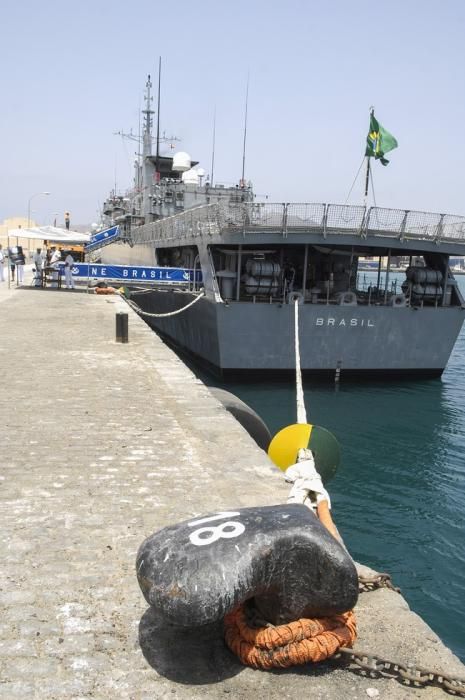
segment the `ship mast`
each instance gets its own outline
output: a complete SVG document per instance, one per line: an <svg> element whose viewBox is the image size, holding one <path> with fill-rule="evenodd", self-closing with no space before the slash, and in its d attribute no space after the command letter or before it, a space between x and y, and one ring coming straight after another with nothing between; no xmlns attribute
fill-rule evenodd
<svg viewBox="0 0 465 700"><path fill-rule="evenodd" d="M153 100L151 93L152 83L150 73L146 83L146 93L144 99L146 104L146 108L142 112L144 116L143 143L143 158L152 154L152 127L153 121L152 116L154 112L151 108L151 103Z"/></svg>
<svg viewBox="0 0 465 700"><path fill-rule="evenodd" d="M141 184L142 192L142 215L145 216L151 211L151 201L150 197L151 191L151 183L150 179L151 173L151 167L149 158L152 154L152 132L153 116L154 112L151 108L151 104L153 100L151 93L152 84L150 75L149 73L146 84L146 92L144 97L145 103L145 108L142 112L144 117L142 144L142 180Z"/></svg>
<svg viewBox="0 0 465 700"><path fill-rule="evenodd" d="M240 185L243 189L245 186L245 170L246 148L247 127L248 105L249 79L249 73L247 76L246 97L245 102L244 129L243 136L243 143L242 166L242 175Z"/></svg>

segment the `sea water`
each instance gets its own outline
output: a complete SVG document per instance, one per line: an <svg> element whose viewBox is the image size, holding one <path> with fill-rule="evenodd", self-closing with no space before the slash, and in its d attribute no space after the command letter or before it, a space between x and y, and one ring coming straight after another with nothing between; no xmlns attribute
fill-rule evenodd
<svg viewBox="0 0 465 700"><path fill-rule="evenodd" d="M375 382L359 384L344 382L343 373L340 386L305 383L304 390L308 421L330 429L340 442L342 456L340 468L328 486L332 501L333 516L354 559L381 572L388 572L410 605L460 658L465 661L465 487L465 332L464 325L442 378L429 380ZM272 434L287 425L296 422L295 385L267 382L258 384L230 384L222 386L238 396L255 410L267 424ZM458 278L459 286L465 294L465 278Z"/></svg>

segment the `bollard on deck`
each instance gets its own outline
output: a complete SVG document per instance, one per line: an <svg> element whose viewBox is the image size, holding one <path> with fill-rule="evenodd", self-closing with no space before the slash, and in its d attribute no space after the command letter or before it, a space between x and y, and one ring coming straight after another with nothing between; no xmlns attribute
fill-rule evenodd
<svg viewBox="0 0 465 700"><path fill-rule="evenodd" d="M116 342L127 343L128 341L128 313L122 312L116 312Z"/></svg>

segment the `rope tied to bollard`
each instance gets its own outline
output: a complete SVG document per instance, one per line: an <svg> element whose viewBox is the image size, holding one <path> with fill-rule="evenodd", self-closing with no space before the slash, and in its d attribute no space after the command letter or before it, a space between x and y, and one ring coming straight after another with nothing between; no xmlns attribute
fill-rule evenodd
<svg viewBox="0 0 465 700"><path fill-rule="evenodd" d="M273 668L285 668L310 662L315 664L332 656L342 647L351 647L356 638L356 625L355 616L352 611L329 617L315 618L304 618L285 624L277 626L254 627L252 618L254 610L249 603L243 603L225 617L224 621L226 645L246 665L265 670Z"/></svg>
<svg viewBox="0 0 465 700"><path fill-rule="evenodd" d="M350 648L356 639L356 620L352 610L330 616L314 618L303 618L276 626L264 622L264 626L257 628L252 601L245 601L224 617L225 642L232 652L246 665L261 669L282 668L309 663L317 663L334 655L341 647ZM298 449L297 462L286 470L286 480L294 484L287 502L303 503L310 509L334 538L344 545L331 516L329 495L323 486L320 474L316 471L312 450L304 448ZM294 303L294 338L296 373L297 424L305 425L307 421L300 362L299 327L299 316L298 299Z"/></svg>
<svg viewBox="0 0 465 700"><path fill-rule="evenodd" d="M139 315L147 317L160 318L164 318L174 316L179 314L186 310L192 306L205 296L205 292L201 292L191 301L188 304L181 308L171 312L161 313L156 313L144 311L137 303L130 299L126 297L126 301L131 308L136 311Z"/></svg>

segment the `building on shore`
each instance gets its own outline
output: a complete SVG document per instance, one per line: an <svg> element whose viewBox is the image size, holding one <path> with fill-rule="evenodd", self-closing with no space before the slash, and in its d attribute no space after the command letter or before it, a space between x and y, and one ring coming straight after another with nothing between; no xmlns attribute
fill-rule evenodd
<svg viewBox="0 0 465 700"><path fill-rule="evenodd" d="M28 229L28 225L33 228L38 225L33 219L29 220L25 217L18 216L6 218L0 225L0 242L5 250L9 247L18 245L22 247L27 259L29 258L37 247L43 248L43 240L36 240L28 238L16 237L16 236L8 238L8 231L21 228Z"/></svg>

